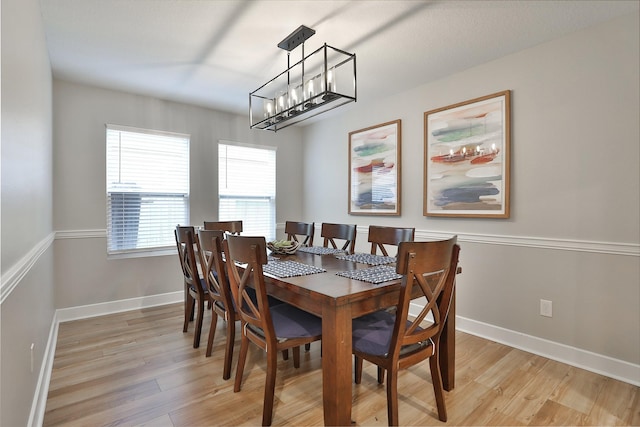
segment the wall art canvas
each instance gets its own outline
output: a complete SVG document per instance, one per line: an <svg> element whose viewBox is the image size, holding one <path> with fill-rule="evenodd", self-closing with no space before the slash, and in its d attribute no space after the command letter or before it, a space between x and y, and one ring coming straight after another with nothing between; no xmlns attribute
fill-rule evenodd
<svg viewBox="0 0 640 427"><path fill-rule="evenodd" d="M424 216L509 218L510 132L510 90L497 93L463 102L424 113L425 152L424 177Z"/></svg>
<svg viewBox="0 0 640 427"><path fill-rule="evenodd" d="M400 215L400 159L401 137L401 119L354 131L349 133L349 214L376 215Z"/></svg>

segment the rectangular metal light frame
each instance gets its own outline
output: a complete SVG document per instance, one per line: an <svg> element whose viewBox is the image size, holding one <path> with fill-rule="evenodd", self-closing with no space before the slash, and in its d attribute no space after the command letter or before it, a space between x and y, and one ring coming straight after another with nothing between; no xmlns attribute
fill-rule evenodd
<svg viewBox="0 0 640 427"><path fill-rule="evenodd" d="M348 103L357 101L356 55L325 44L252 92L249 98L250 128L275 131L283 129Z"/></svg>

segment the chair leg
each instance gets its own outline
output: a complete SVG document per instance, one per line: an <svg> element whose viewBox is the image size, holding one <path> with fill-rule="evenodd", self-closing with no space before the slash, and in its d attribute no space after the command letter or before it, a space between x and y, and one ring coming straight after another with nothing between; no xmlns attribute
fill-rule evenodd
<svg viewBox="0 0 640 427"><path fill-rule="evenodd" d="M203 321L204 313L204 301L198 300L198 315L196 323L196 328L194 334L194 339L193 348L199 348L200 342Z"/></svg>
<svg viewBox="0 0 640 427"><path fill-rule="evenodd" d="M217 312L212 312L212 314L209 333L206 353L206 357L210 357L211 356L214 339L217 325L217 321L218 317L216 313Z"/></svg>
<svg viewBox="0 0 640 427"><path fill-rule="evenodd" d="M194 316L195 301L193 297L187 292L185 294L185 309L183 329L183 333L188 331L189 322L193 320Z"/></svg>
<svg viewBox="0 0 640 427"><path fill-rule="evenodd" d="M429 360L431 374L434 391L437 407L439 419L444 422L448 421L447 420L447 415L444 397L442 377L441 375L439 363L438 352L436 352Z"/></svg>
<svg viewBox="0 0 640 427"><path fill-rule="evenodd" d="M297 346L293 348L294 369L295 368L299 368L300 364L300 348L301 347Z"/></svg>
<svg viewBox="0 0 640 427"><path fill-rule="evenodd" d="M388 426L399 426L398 407L398 398L397 387L398 371L395 369L390 369L387 376L387 395L388 417Z"/></svg>
<svg viewBox="0 0 640 427"><path fill-rule="evenodd" d="M226 344L224 365L223 374L223 379L228 380L231 375L231 369L233 352L235 337L235 320L231 319L227 321L227 340Z"/></svg>
<svg viewBox="0 0 640 427"><path fill-rule="evenodd" d="M359 357L354 355L354 380L356 384L360 384L361 383L362 373L363 363L363 359Z"/></svg>
<svg viewBox="0 0 640 427"><path fill-rule="evenodd" d="M384 382L384 375L385 371L382 367L378 366L377 369L377 380L379 384L383 384Z"/></svg>
<svg viewBox="0 0 640 427"><path fill-rule="evenodd" d="M249 342L248 338L243 334L241 341L241 345L236 372L236 375L234 387L234 392L238 392L241 390L241 386L244 367L248 350Z"/></svg>
<svg viewBox="0 0 640 427"><path fill-rule="evenodd" d="M272 422L273 406L274 402L275 386L277 363L277 353L267 352L267 369L265 385L262 425L265 426L270 426ZM298 353L299 355L299 347L297 347Z"/></svg>

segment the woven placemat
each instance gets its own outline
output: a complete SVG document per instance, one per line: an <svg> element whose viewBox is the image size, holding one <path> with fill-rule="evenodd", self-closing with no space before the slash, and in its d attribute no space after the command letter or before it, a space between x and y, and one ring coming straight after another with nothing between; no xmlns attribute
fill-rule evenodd
<svg viewBox="0 0 640 427"><path fill-rule="evenodd" d="M311 246L313 247L302 247L297 250L300 252L302 252L309 253L318 255L333 254L346 252L344 250L327 247Z"/></svg>
<svg viewBox="0 0 640 427"><path fill-rule="evenodd" d="M325 272L327 271L322 268L293 261L277 261L269 263L263 266L263 272L281 278L307 275Z"/></svg>
<svg viewBox="0 0 640 427"><path fill-rule="evenodd" d="M368 268L338 272L335 274L337 275L348 278L367 282L377 284L402 278L402 275L396 273L395 266L383 265L379 265L377 266Z"/></svg>
<svg viewBox="0 0 640 427"><path fill-rule="evenodd" d="M387 256L376 255L363 253L355 253L357 254L345 255L336 255L336 258L341 259L352 261L357 263L361 263L375 266L376 265L382 265L387 264L396 263L396 258Z"/></svg>

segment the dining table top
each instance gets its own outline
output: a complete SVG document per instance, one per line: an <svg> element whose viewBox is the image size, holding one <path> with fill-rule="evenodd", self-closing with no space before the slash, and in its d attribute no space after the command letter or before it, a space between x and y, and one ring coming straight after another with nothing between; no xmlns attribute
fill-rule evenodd
<svg viewBox="0 0 640 427"><path fill-rule="evenodd" d="M346 259L343 257L351 255L345 252L338 252L331 254L315 254L299 250L295 253L290 255L273 254L269 255L270 262L290 261L324 269L324 272L285 277L278 277L265 271L267 281L284 288L296 287L296 293L307 294L308 298L303 301L294 304L305 310L321 316L321 307L310 302L330 301L336 305L348 304L365 299L369 300L381 295L388 295L391 289L399 290L401 280L399 276L391 280L380 283L373 283L336 274L349 271L373 268L374 266ZM386 263L387 268L395 270L395 263ZM385 307L377 307L365 311L369 312ZM274 292L276 297L279 292Z"/></svg>

